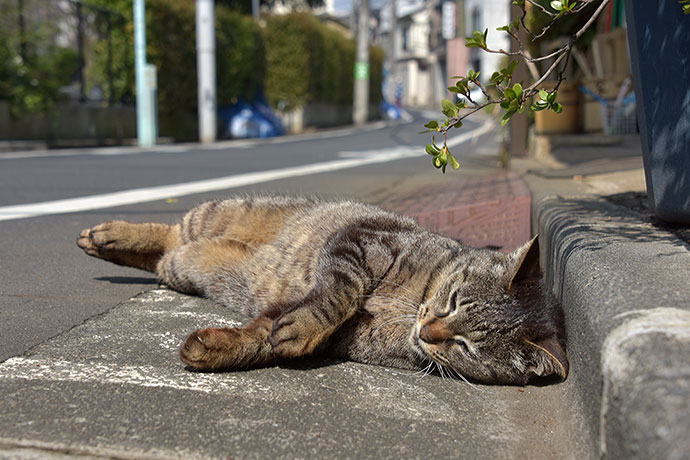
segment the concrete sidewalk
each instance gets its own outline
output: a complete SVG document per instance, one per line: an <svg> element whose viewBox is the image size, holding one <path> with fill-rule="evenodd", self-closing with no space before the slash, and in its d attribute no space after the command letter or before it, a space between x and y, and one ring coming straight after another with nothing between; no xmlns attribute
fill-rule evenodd
<svg viewBox="0 0 690 460"><path fill-rule="evenodd" d="M542 161L520 160L513 162L533 193L533 232L541 234L542 261L549 283L565 308L571 373L564 386L571 415L584 421L580 434L587 438L582 442L594 448L593 455L611 459L690 459L690 271L689 227L667 225L657 219L646 209L641 155L638 136L630 136L613 143L594 138L576 143L561 138L560 145L543 154Z"/></svg>

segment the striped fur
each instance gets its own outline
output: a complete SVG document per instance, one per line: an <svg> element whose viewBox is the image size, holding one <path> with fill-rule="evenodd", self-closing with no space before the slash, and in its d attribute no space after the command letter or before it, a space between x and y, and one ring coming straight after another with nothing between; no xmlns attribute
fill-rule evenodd
<svg viewBox="0 0 690 460"><path fill-rule="evenodd" d="M311 198L260 196L203 203L187 213L177 225L141 224L112 221L81 231L77 244L89 255L117 263L155 272L165 284L179 291L203 296L256 318L244 328L206 329L193 332L181 347L181 359L194 369L213 370L260 366L309 355L331 356L367 363L417 369L434 362L439 368L481 382L526 384L531 378L555 375L565 379L568 370L562 312L541 283L537 243L533 240L510 254L471 248L420 228L413 220L371 206L349 201L329 202Z"/></svg>

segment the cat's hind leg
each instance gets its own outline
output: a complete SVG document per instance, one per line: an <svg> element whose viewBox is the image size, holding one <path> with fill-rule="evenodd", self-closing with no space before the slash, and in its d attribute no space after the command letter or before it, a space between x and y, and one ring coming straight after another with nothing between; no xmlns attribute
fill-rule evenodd
<svg viewBox="0 0 690 460"><path fill-rule="evenodd" d="M187 243L165 253L158 263L156 272L160 280L169 287L180 292L204 296L222 304L226 304L235 299L247 299L249 295L242 274L242 265L252 254L251 248L244 243L223 238L215 238ZM259 311L245 311L246 313L255 314Z"/></svg>
<svg viewBox="0 0 690 460"><path fill-rule="evenodd" d="M268 337L273 325L273 319L261 315L244 328L209 328L195 331L187 337L180 350L181 360L194 369L208 371L230 369L237 369L264 365L273 363L275 359Z"/></svg>
<svg viewBox="0 0 690 460"><path fill-rule="evenodd" d="M92 228L81 230L76 244L88 255L118 264L155 272L158 262L165 253L177 247L182 243L180 225L170 225L158 223L133 223L122 221L107 221Z"/></svg>

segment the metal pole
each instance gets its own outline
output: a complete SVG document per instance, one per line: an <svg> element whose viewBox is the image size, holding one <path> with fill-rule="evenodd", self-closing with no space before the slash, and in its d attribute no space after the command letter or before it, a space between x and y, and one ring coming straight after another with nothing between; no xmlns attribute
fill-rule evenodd
<svg viewBox="0 0 690 460"><path fill-rule="evenodd" d="M155 130L151 119L152 109L152 102L147 88L145 72L146 64L146 34L145 11L144 0L133 0L133 6L135 63L136 102L137 122L137 128L138 142L140 146L145 147L150 146L155 144Z"/></svg>
<svg viewBox="0 0 690 460"><path fill-rule="evenodd" d="M361 0L360 3L357 39L357 50L354 74L354 88L353 121L355 125L361 125L367 122L368 116L369 92L369 42L368 38L369 28L369 0Z"/></svg>
<svg viewBox="0 0 690 460"><path fill-rule="evenodd" d="M215 33L214 0L196 0L196 33L197 55L199 137L202 143L210 143L216 141L216 77L215 54Z"/></svg>

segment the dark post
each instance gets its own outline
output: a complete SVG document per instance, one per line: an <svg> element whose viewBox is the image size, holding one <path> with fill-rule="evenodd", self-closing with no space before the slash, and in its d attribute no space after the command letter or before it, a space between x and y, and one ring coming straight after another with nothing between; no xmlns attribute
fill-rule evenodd
<svg viewBox="0 0 690 460"><path fill-rule="evenodd" d="M690 18L684 14L677 0L640 1L625 0L625 9L628 25L628 34L644 165L649 203L659 217L670 222L690 223L690 55L687 50L690 39Z"/></svg>

